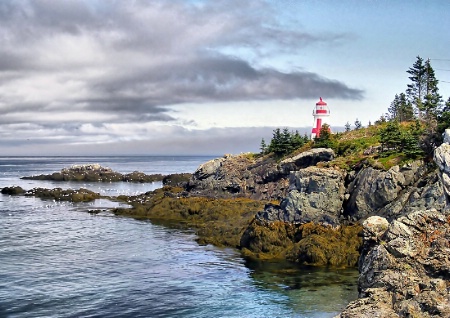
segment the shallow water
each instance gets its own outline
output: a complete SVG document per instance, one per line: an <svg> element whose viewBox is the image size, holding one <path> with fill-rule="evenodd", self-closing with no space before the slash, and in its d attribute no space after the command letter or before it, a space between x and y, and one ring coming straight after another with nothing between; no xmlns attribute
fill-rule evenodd
<svg viewBox="0 0 450 318"><path fill-rule="evenodd" d="M253 262L242 258L235 249L221 249L211 246L199 246L195 241L195 236L191 231L169 228L127 218L116 217L107 212L94 215L88 213L85 205L40 200L36 198L0 195L0 317L332 317L350 301L356 298L357 270L332 270L312 268L302 268L290 263ZM6 178L0 178L0 187L14 179L14 173L8 172L0 159L0 171ZM29 166L36 163L28 159L23 161L27 167L16 166L20 173L36 172ZM205 158L197 158L187 170L178 172L192 172ZM121 193L132 193L136 190L133 184L127 184L132 187L120 189ZM97 202L96 206L107 205L107 202ZM64 166L73 161L64 158ZM41 160L51 165L51 159ZM113 169L122 172L128 172L124 169ZM128 164L133 165L130 158Z"/></svg>

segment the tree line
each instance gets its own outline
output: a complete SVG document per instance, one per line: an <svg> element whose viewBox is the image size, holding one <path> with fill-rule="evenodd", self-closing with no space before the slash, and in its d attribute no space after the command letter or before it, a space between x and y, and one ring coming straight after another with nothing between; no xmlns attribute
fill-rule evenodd
<svg viewBox="0 0 450 318"><path fill-rule="evenodd" d="M444 103L442 96L439 94L438 81L435 76L434 70L429 59L425 60L418 55L415 62L407 71L410 82L407 86L405 92L396 94L388 109L388 114L379 120L389 122L386 126L380 133L380 141L385 151L392 151L405 152L406 155L413 157L421 155L432 156L434 149L442 143L442 134L446 128L450 127L450 98Z"/></svg>
<svg viewBox="0 0 450 318"><path fill-rule="evenodd" d="M300 148L310 140L308 136L305 133L302 137L298 131L289 131L289 129L285 127L282 131L280 128L276 128L273 132L273 136L268 145L263 138L261 142L260 149L262 154L265 154L273 152L278 156L281 156L290 153L296 149Z"/></svg>

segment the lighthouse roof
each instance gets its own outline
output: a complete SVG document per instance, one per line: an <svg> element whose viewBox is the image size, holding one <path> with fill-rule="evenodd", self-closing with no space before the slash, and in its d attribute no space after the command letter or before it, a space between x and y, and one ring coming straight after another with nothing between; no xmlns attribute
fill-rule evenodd
<svg viewBox="0 0 450 318"><path fill-rule="evenodd" d="M328 104L326 103L322 100L322 97L320 97L320 101L316 103L316 106L325 106Z"/></svg>

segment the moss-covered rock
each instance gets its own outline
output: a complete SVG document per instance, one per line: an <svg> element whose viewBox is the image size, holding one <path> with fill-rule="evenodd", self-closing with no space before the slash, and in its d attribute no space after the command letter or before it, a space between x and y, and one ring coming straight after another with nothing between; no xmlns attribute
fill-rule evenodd
<svg viewBox="0 0 450 318"><path fill-rule="evenodd" d="M213 244L217 246L224 246L239 247L241 236L253 218L257 211L263 207L265 203L245 198L223 199L216 199L201 197L183 197L183 188L175 188L165 187L139 196L129 197L121 196L120 199L131 204L133 207L128 209L120 208L114 209L114 213L117 215L129 216L141 219L149 219L155 223L194 229L198 237L198 242L202 244Z"/></svg>
<svg viewBox="0 0 450 318"><path fill-rule="evenodd" d="M300 225L287 222L263 222L255 219L246 230L241 240L241 245L244 255L261 259L285 259L306 265L348 267L356 266L362 241L361 237L357 234L361 233L362 227L358 225L343 225L336 228L313 223L312 222Z"/></svg>
<svg viewBox="0 0 450 318"><path fill-rule="evenodd" d="M39 188L35 188L25 192L25 196L33 196L38 197L42 199L50 199L58 201L83 202L89 202L101 198L100 194L86 189L81 188L77 190L56 188L52 189Z"/></svg>
<svg viewBox="0 0 450 318"><path fill-rule="evenodd" d="M13 195L20 195L25 193L25 190L19 186L14 186L10 187L6 187L2 188L1 192L2 194Z"/></svg>

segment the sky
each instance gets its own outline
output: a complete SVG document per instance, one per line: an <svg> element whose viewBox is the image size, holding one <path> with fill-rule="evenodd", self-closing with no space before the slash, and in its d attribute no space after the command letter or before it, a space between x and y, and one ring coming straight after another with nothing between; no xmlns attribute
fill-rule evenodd
<svg viewBox="0 0 450 318"><path fill-rule="evenodd" d="M430 59L439 82L439 92L446 101L450 96L450 1L446 0L295 0L54 0L0 0L0 156L41 155L222 155L227 153L258 152L262 137L268 142L277 126L310 134L313 122L312 110L321 96L331 110L329 122L333 130L338 131L348 122L353 124L357 118L365 125L378 119L385 113L395 95L405 91L409 81L407 71L419 56Z"/></svg>

